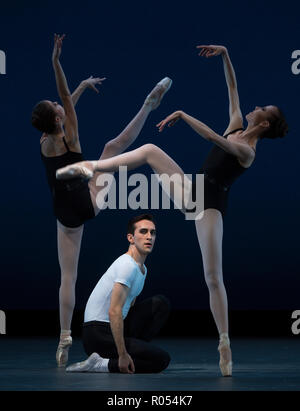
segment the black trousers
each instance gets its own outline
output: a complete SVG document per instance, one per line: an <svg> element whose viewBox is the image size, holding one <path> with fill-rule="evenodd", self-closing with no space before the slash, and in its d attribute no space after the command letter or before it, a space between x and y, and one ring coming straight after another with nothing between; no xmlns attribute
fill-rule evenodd
<svg viewBox="0 0 300 411"><path fill-rule="evenodd" d="M170 357L168 353L152 344L148 343L152 338L156 336L168 318L170 310L170 305L168 300L162 295L158 295L138 303L131 307L127 316L124 321L124 334L125 344L127 351L132 358L135 366L135 373L157 373L162 371L169 365ZM83 343L85 351L90 356L94 351L104 358L109 358L108 368L110 372L120 372L118 365L118 353L110 327L110 323L95 321L83 323Z"/></svg>

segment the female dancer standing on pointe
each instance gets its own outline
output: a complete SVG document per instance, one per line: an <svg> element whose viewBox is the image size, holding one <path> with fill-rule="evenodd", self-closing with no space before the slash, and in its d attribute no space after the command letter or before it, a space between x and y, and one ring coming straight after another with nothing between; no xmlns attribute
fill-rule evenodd
<svg viewBox="0 0 300 411"><path fill-rule="evenodd" d="M220 356L220 368L223 376L232 376L232 358L228 333L228 319L227 296L223 281L222 264L222 253L223 219L226 209L229 190L232 184L254 161L256 144L263 138L270 138L283 137L287 131L287 125L283 115L279 108L275 106L257 107L251 112L246 115L247 128L243 130L243 118L241 113L235 73L226 48L221 46L198 46L201 50L200 55L210 57L222 54L229 95L230 109L230 120L229 125L223 136L219 135L203 123L181 111L176 111L158 124L159 131L163 130L166 125L173 126L179 119L183 120L199 134L204 138L214 144L204 163L200 172L204 174L204 215L195 221L198 238L202 254L205 278L209 290L210 306L220 337L218 349ZM98 161L85 162L64 168L57 172L57 179L69 179L80 175L89 178L97 171L117 171L119 166L127 166L131 169L148 163L157 174L166 173L170 176L176 173L183 176L183 172L177 164L158 147L149 143L137 149L112 158Z"/></svg>
<svg viewBox="0 0 300 411"><path fill-rule="evenodd" d="M100 84L105 79L87 79L71 96L64 73L59 60L64 36L55 35L52 59L58 93L62 102L62 106L57 103L46 100L42 101L35 106L32 115L32 125L44 134L41 140L41 153L53 199L54 213L57 219L57 233L58 255L61 272L61 284L59 292L60 316L61 334L56 356L58 366L65 366L68 359L68 350L72 343L71 332L71 323L75 302L75 288L82 235L85 221L95 217L100 211L96 202L96 198L103 188L97 186L96 182L99 172L88 182L79 177L70 182L57 181L55 176L56 170L67 165L83 160L79 139L78 131L77 118L74 106L85 87L95 88L95 84ZM168 77L159 82L147 97L139 112L121 133L114 139L105 144L100 159L104 159L120 154L132 144L139 134L150 112L158 107L162 98L171 85L171 81Z"/></svg>

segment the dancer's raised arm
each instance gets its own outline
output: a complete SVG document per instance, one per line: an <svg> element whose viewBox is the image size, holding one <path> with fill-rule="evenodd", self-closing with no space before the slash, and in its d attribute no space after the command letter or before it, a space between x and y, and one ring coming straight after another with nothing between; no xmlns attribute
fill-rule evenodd
<svg viewBox="0 0 300 411"><path fill-rule="evenodd" d="M72 98L67 82L65 75L59 60L61 53L62 43L65 35L60 36L56 34L54 36L54 46L52 56L52 62L56 80L57 90L65 111L65 122L64 120L65 132L67 141L75 143L78 139L78 127L77 118L73 103Z"/></svg>
<svg viewBox="0 0 300 411"><path fill-rule="evenodd" d="M220 147L225 151L239 158L242 162L246 162L250 160L253 156L253 150L247 144L241 143L234 141L230 141L213 131L212 129L202 122L187 114L180 110L173 113L156 125L161 133L165 126L171 127L180 119L184 120L189 126L205 139L214 143Z"/></svg>
<svg viewBox="0 0 300 411"><path fill-rule="evenodd" d="M96 87L97 84L101 85L104 80L106 80L106 78L98 78L100 77L95 78L91 75L90 77L82 81L74 91L71 96L73 103L74 107L75 107L79 99L84 91L88 88L94 89L96 93L99 93L99 91ZM42 143L45 138L47 138L47 133L43 133L42 137L41 135L40 143Z"/></svg>
<svg viewBox="0 0 300 411"><path fill-rule="evenodd" d="M90 88L96 92L97 93L99 93L99 91L96 87L97 84L101 85L104 80L106 80L106 78L98 78L100 77L95 78L91 75L90 77L82 81L72 94L72 99L74 107L75 107L79 99L82 94L86 89L86 88Z"/></svg>
<svg viewBox="0 0 300 411"><path fill-rule="evenodd" d="M226 134L231 131L243 127L243 119L242 114L240 109L240 105L236 78L234 69L230 59L228 51L226 47L217 45L201 45L196 47L201 50L199 54L200 56L211 57L221 55L223 60L224 70L228 91L229 101L229 111L230 121L228 126L224 134Z"/></svg>

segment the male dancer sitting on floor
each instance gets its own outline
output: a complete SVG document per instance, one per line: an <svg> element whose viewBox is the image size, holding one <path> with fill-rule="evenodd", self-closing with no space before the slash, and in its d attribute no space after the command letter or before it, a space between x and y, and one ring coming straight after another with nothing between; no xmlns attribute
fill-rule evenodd
<svg viewBox="0 0 300 411"><path fill-rule="evenodd" d="M161 349L149 343L162 327L168 317L170 308L168 300L160 295L152 297L134 305L135 299L142 291L147 273L144 263L148 255L152 251L156 237L156 231L153 217L147 213L130 219L126 236L130 244L127 252L116 259L99 281L90 296L85 311L83 329L83 343L85 351L90 357L86 360L67 367L66 372L109 372L134 373L154 373L163 371L168 365L170 361L169 354Z"/></svg>

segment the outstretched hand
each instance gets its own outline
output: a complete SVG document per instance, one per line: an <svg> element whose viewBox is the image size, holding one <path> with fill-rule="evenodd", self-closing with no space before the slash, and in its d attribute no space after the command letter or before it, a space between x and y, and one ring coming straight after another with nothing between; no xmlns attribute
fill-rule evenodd
<svg viewBox="0 0 300 411"><path fill-rule="evenodd" d="M54 45L52 57L53 60L58 60L61 54L62 44L65 37L65 34L61 35L61 36L57 34L54 34Z"/></svg>
<svg viewBox="0 0 300 411"><path fill-rule="evenodd" d="M159 132L162 132L166 125L169 127L173 126L181 117L182 115L182 111L177 111L168 116L166 118L156 125L157 128L158 126Z"/></svg>
<svg viewBox="0 0 300 411"><path fill-rule="evenodd" d="M106 80L106 78L98 78L100 77L95 78L92 76L91 76L87 79L82 81L82 83L86 85L86 87L88 87L95 91L97 93L99 93L99 91L96 87L97 84L101 85L104 80Z"/></svg>
<svg viewBox="0 0 300 411"><path fill-rule="evenodd" d="M198 55L200 56L211 57L216 56L222 54L227 51L226 47L218 45L200 45L195 47L202 50L200 52Z"/></svg>

